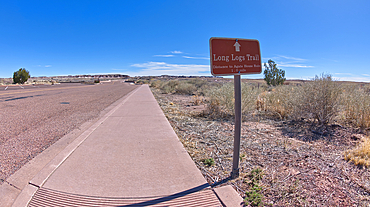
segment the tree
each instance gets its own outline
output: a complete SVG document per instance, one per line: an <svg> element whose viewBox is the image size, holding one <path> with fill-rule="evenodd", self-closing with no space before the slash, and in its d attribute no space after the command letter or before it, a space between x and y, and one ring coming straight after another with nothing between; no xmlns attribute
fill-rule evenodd
<svg viewBox="0 0 370 207"><path fill-rule="evenodd" d="M18 71L14 72L13 77L13 82L16 83L24 84L30 77L29 71L28 71L24 68L20 68Z"/></svg>
<svg viewBox="0 0 370 207"><path fill-rule="evenodd" d="M264 74L265 78L264 79L269 86L271 85L273 86L282 85L286 79L285 76L285 71L277 68L277 64L275 64L275 62L270 59L269 61L268 59L268 64L264 63L265 71L264 69Z"/></svg>

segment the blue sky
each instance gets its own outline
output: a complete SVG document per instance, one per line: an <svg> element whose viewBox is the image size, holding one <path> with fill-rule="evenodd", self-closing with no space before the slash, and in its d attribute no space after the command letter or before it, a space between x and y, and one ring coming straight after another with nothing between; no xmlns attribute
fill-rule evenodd
<svg viewBox="0 0 370 207"><path fill-rule="evenodd" d="M90 74L120 73L132 76L141 75L211 75L209 67L209 38L214 37L223 37L256 39L260 41L262 63L272 59L278 64L278 68L285 69L287 79L310 79L323 73L329 73L338 80L365 81L370 82L370 69L367 61L370 57L370 1L366 0L347 1L335 0L314 0L308 1L286 0L279 1L271 0L249 1L205 1L176 0L164 1L122 1L29 1L1 0L0 5L0 78L12 77L13 72L20 68L25 68L30 71L31 76L44 76ZM243 78L263 78L262 74L243 76Z"/></svg>

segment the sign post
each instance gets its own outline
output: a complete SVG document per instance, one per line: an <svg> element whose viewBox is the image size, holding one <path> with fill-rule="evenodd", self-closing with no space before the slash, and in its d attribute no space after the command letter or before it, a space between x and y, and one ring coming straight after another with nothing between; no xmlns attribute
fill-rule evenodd
<svg viewBox="0 0 370 207"><path fill-rule="evenodd" d="M234 141L233 162L233 166L231 174L231 178L233 179L239 177L239 163L240 147L241 127L241 120L242 116L241 109L241 76L239 75L234 75L234 86L235 106L235 116L234 137Z"/></svg>
<svg viewBox="0 0 370 207"><path fill-rule="evenodd" d="M262 73L260 49L258 40L228 38L213 38L210 39L210 51L211 73L215 76L221 76L234 75L235 110L234 144L233 161L233 166L231 174L232 179L239 177L239 162L240 148L241 126L242 115L241 112L241 75L246 74L257 74Z"/></svg>

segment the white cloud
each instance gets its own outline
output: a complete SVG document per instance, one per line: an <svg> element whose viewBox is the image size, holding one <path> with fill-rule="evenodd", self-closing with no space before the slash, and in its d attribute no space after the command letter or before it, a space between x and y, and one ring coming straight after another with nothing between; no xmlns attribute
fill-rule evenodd
<svg viewBox="0 0 370 207"><path fill-rule="evenodd" d="M283 67L296 68L311 68L314 66L310 66L298 64L281 63L277 65Z"/></svg>
<svg viewBox="0 0 370 207"><path fill-rule="evenodd" d="M176 51L171 51L171 53L176 54L182 54L184 52L178 51L174 50Z"/></svg>
<svg viewBox="0 0 370 207"><path fill-rule="evenodd" d="M304 64L307 60L302 58L293 57L282 55L278 55L275 57L271 58L263 58L263 61L267 62L270 59L271 59L278 65L278 69L279 67L294 68L312 68L315 66L312 66Z"/></svg>
<svg viewBox="0 0 370 207"><path fill-rule="evenodd" d="M163 62L146 62L148 63L143 63L135 64L131 65L132 67L141 68L137 73L131 74L130 75L140 76L157 75L211 75L210 70L210 66L208 65L186 64L171 64Z"/></svg>
<svg viewBox="0 0 370 207"><path fill-rule="evenodd" d="M156 57L174 57L174 55L153 55Z"/></svg>
<svg viewBox="0 0 370 207"><path fill-rule="evenodd" d="M361 74L361 75L350 73L334 73L333 79L334 78L336 80L342 81L346 81L363 82L370 82L370 75L366 74Z"/></svg>
<svg viewBox="0 0 370 207"><path fill-rule="evenodd" d="M282 55L278 55L278 57L289 60L298 61L299 62L306 61L306 59L299 58L286 56Z"/></svg>
<svg viewBox="0 0 370 207"><path fill-rule="evenodd" d="M185 56L181 56L188 59L202 59L209 60L209 58L207 57L197 57Z"/></svg>
<svg viewBox="0 0 370 207"><path fill-rule="evenodd" d="M363 77L353 76L351 77L332 77L336 80L343 81L347 81L362 82L370 82L370 77Z"/></svg>
<svg viewBox="0 0 370 207"><path fill-rule="evenodd" d="M52 67L52 65L45 65L45 67Z"/></svg>

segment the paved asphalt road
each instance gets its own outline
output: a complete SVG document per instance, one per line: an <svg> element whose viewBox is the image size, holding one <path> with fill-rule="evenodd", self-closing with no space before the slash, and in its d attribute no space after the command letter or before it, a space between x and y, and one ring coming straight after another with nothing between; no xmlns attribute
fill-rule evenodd
<svg viewBox="0 0 370 207"><path fill-rule="evenodd" d="M41 85L19 86L0 86L0 185L13 173L38 154L69 132L77 128L87 121L99 117L107 107L137 87L120 81L113 82L96 85L89 85L72 83L72 84Z"/></svg>

